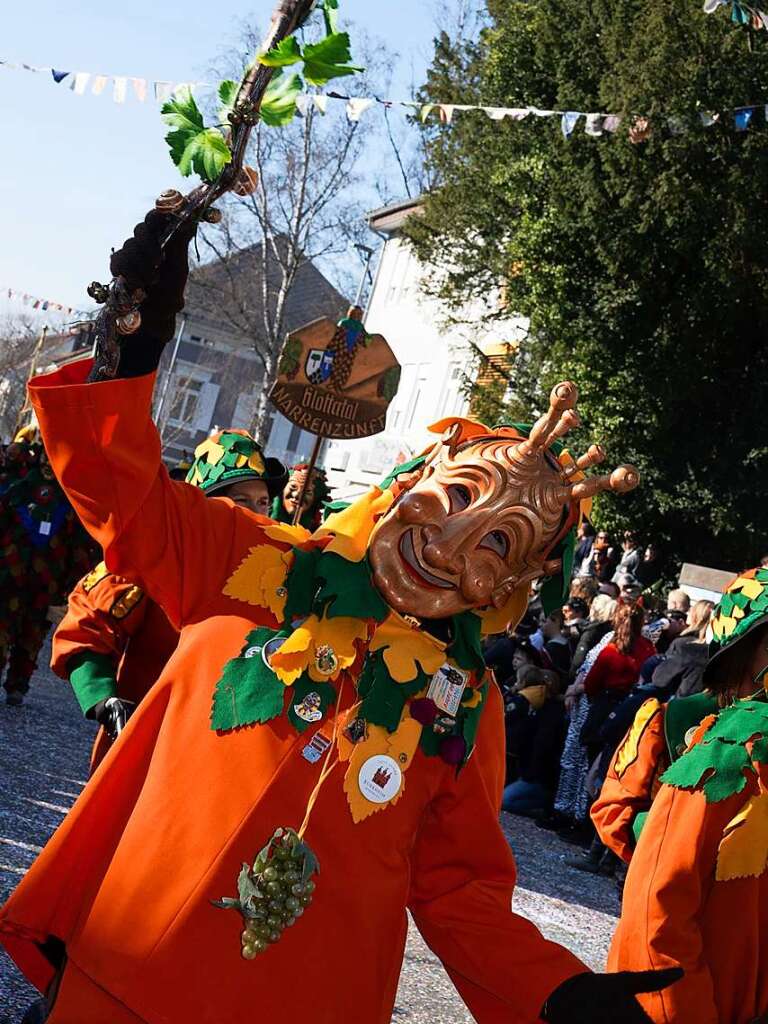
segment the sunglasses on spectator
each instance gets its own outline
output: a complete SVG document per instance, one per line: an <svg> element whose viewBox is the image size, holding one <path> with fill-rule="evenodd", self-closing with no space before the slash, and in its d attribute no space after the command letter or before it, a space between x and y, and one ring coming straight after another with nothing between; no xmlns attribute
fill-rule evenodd
<svg viewBox="0 0 768 1024"><path fill-rule="evenodd" d="M678 621L687 621L687 613L677 610L667 611L667 618Z"/></svg>

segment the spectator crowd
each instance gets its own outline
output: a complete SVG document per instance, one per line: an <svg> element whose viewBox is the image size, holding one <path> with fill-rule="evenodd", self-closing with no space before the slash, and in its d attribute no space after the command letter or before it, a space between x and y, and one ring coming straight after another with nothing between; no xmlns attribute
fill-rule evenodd
<svg viewBox="0 0 768 1024"><path fill-rule="evenodd" d="M568 598L562 606L546 614L535 592L524 617L514 630L490 640L485 649L486 664L494 671L504 697L507 757L503 811L535 818L540 827L550 829L576 848L567 863L582 870L616 876L620 886L627 866L600 842L588 812L600 792L612 759L640 707L650 696L664 702L702 692L702 673L707 659L707 627L714 607L710 601L691 601L682 589L663 590L660 554L655 544L641 545L637 534L628 530L618 551L604 531L596 532L586 522L581 529Z"/></svg>

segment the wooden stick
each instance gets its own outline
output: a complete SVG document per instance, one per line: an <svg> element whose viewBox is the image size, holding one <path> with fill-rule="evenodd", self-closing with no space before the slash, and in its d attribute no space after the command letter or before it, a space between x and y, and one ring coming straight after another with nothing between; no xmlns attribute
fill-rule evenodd
<svg viewBox="0 0 768 1024"><path fill-rule="evenodd" d="M302 504L319 454L323 439L320 435L316 436L305 477L297 502L297 506L294 512L292 522L294 526L298 524L302 513Z"/></svg>

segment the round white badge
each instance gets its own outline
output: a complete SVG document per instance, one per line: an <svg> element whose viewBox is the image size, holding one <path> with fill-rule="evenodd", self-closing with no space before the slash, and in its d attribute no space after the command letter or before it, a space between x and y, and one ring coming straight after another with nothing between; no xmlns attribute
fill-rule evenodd
<svg viewBox="0 0 768 1024"><path fill-rule="evenodd" d="M360 768L358 783L360 791L367 800L374 803L384 803L392 799L399 792L402 782L402 773L400 767L394 759L386 755L375 755L366 760Z"/></svg>
<svg viewBox="0 0 768 1024"><path fill-rule="evenodd" d="M287 638L285 635L278 635L269 639L264 645L262 651L262 659L264 663L268 668L272 669L270 662L271 657L283 644Z"/></svg>

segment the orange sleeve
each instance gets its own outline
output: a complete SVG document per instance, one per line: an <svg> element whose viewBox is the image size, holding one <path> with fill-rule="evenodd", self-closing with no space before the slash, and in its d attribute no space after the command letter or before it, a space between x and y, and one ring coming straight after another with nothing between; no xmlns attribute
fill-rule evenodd
<svg viewBox="0 0 768 1024"><path fill-rule="evenodd" d="M664 731L664 706L653 697L639 708L634 721L613 757L600 793L591 810L591 818L602 842L626 862L630 862L634 848L633 824L638 813L649 810L653 800L655 784L660 773L667 765L667 749Z"/></svg>
<svg viewBox="0 0 768 1024"><path fill-rule="evenodd" d="M154 375L85 384L92 360L82 360L31 381L29 389L50 461L59 480L87 530L103 547L107 566L113 572L140 578L150 596L159 603L176 627L205 617L206 608L222 589L225 571L240 559L232 551L240 521L249 515L225 499L207 499L199 489L171 480L160 459L160 440L150 415Z"/></svg>
<svg viewBox="0 0 768 1024"><path fill-rule="evenodd" d="M713 884L718 847L726 825L744 804L747 790L719 802L708 803L702 791L681 790L664 784L654 801L631 863L624 888L622 917L611 947L608 970L643 970L679 966L685 970L685 977L663 992L641 997L641 1001L654 1022L694 1021L698 1024L719 1024L711 976L704 955L701 914L709 890Z"/></svg>
<svg viewBox="0 0 768 1024"><path fill-rule="evenodd" d="M67 663L73 655L87 651L108 656L118 665L130 638L140 629L144 619L147 602L142 590L135 582L109 572L103 563L80 581L70 595L66 614L53 635L51 667L56 674L65 679L69 676Z"/></svg>
<svg viewBox="0 0 768 1024"><path fill-rule="evenodd" d="M436 798L425 816L412 853L412 879L409 905L416 923L425 940L441 960L478 1024L530 1024L537 1019L547 997L567 978L588 970L578 959L560 945L546 940L534 925L510 909L516 876L514 859L498 821L504 778L504 745L503 712L499 691L493 685L482 717L474 753L460 773L457 785Z"/></svg>

